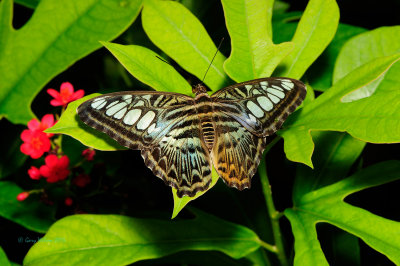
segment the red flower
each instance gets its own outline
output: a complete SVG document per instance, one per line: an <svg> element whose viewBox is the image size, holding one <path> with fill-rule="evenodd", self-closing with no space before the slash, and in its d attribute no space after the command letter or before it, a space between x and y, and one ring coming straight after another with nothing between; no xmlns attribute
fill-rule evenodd
<svg viewBox="0 0 400 266"><path fill-rule="evenodd" d="M77 176L72 180L72 183L77 186L82 188L83 187L84 187L91 182L90 176L86 174L81 174Z"/></svg>
<svg viewBox="0 0 400 266"><path fill-rule="evenodd" d="M72 198L68 197L66 198L65 198L64 203L66 206L70 206L74 203L73 202Z"/></svg>
<svg viewBox="0 0 400 266"><path fill-rule="evenodd" d="M22 192L17 195L17 197L16 197L18 201L24 201L27 197L28 199L29 193L30 192L25 192L27 191L23 192Z"/></svg>
<svg viewBox="0 0 400 266"><path fill-rule="evenodd" d="M69 164L69 159L67 156L63 156L59 158L55 155L51 154L51 155L46 156L45 161L46 164L41 166L40 169L40 173L43 177L47 178L47 182L52 183L62 180L66 179L70 172L68 168Z"/></svg>
<svg viewBox="0 0 400 266"><path fill-rule="evenodd" d="M20 147L21 152L27 155L31 156L31 158L36 159L41 157L44 153L49 151L51 147L51 144L49 139L46 134L40 131L24 130L21 134L21 138L24 142Z"/></svg>
<svg viewBox="0 0 400 266"><path fill-rule="evenodd" d="M29 130L36 131L43 131L51 127L55 124L54 120L54 116L51 114L45 114L47 115L43 116L42 120L39 122L36 118L31 120L28 122L28 126ZM48 133L46 133L48 137L52 137L53 135L54 134Z"/></svg>
<svg viewBox="0 0 400 266"><path fill-rule="evenodd" d="M86 149L82 151L82 156L88 161L92 161L94 158L95 154L95 150L91 149Z"/></svg>
<svg viewBox="0 0 400 266"><path fill-rule="evenodd" d="M31 166L31 167L28 171L28 173L31 179L38 180L42 177L41 176L39 169L37 167Z"/></svg>
<svg viewBox="0 0 400 266"><path fill-rule="evenodd" d="M48 94L55 98L49 102L53 106L64 106L64 107L69 103L78 99L82 98L84 94L84 90L79 90L75 92L72 84L68 82L63 82L65 83L62 83L60 88L60 92L57 91L51 88L47 90Z"/></svg>

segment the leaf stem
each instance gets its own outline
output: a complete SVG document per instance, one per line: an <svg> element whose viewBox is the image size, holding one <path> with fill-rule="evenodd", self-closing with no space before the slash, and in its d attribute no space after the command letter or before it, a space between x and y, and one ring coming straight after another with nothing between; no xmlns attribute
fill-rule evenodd
<svg viewBox="0 0 400 266"><path fill-rule="evenodd" d="M281 265L287 266L288 263L285 251L280 228L279 220L282 216L282 213L278 212L275 208L273 201L271 187L268 179L265 158L265 152L263 158L261 161L259 168L259 174L266 203L269 215L271 222L274 239L275 243L273 251L263 244L262 246L268 250L272 252L276 253ZM275 138L271 146L277 142L275 140L280 138ZM268 246L272 246L269 243Z"/></svg>

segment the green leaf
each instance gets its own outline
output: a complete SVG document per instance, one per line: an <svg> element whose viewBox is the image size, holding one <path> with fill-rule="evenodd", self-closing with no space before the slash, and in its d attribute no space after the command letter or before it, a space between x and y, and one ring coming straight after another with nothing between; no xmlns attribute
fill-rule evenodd
<svg viewBox="0 0 400 266"><path fill-rule="evenodd" d="M313 155L314 170L304 165L298 165L296 175L293 192L294 201L305 194L324 186L331 184L345 177L350 168L358 157L359 157L366 143L359 140L355 139L346 133L340 132L322 131L313 132L313 139L315 142L316 149Z"/></svg>
<svg viewBox="0 0 400 266"><path fill-rule="evenodd" d="M297 27L296 32L292 40L294 44L294 49L283 61L278 68L279 70L277 75L300 79L309 67L318 57L328 45L334 37L338 25L339 17L339 10L335 0L310 0Z"/></svg>
<svg viewBox="0 0 400 266"><path fill-rule="evenodd" d="M35 7L39 4L40 0L14 0L14 2L24 6L32 9L37 8Z"/></svg>
<svg viewBox="0 0 400 266"><path fill-rule="evenodd" d="M34 245L30 250L24 260L24 265L52 265L67 261L71 265L79 265L89 260L91 264L125 265L142 260L156 258L184 250L214 250L222 252L234 258L241 258L254 251L260 247L257 235L246 227L231 223L199 211L195 211L196 218L188 220L180 220L170 221L132 218L118 215L76 215L63 218L55 223L41 241ZM62 240L56 242L55 239Z"/></svg>
<svg viewBox="0 0 400 266"><path fill-rule="evenodd" d="M64 134L68 135L78 140L83 144L89 147L99 150L109 151L116 150L122 150L127 148L120 145L114 140L105 134L88 126L81 121L77 115L76 110L79 105L85 101L100 95L101 94L92 94L81 99L75 101L69 104L67 108L60 118L58 122L52 127L45 130L45 132L49 133Z"/></svg>
<svg viewBox="0 0 400 266"><path fill-rule="evenodd" d="M400 54L376 59L356 69L311 103L307 105L302 109L289 117L285 124L285 129L277 132L285 138L285 152L289 160L300 162L312 166L311 157L314 147L310 133L312 130L339 131L345 131L354 137L367 142L380 143L392 143L400 141L400 125L396 122L400 120L400 105L395 103L400 103L400 92L397 88L384 89L380 87L373 96L350 103L343 103L341 100L343 96L368 84L383 75L393 64L399 60ZM394 104L387 105L387 99L391 99Z"/></svg>
<svg viewBox="0 0 400 266"><path fill-rule="evenodd" d="M295 207L285 210L286 217L290 220L295 238L295 265L328 265L320 246L317 236L315 225L320 222L329 223L360 238L368 245L372 248L385 255L396 264L400 264L400 222L394 221L380 217L360 208L351 205L343 201L347 196L364 189L376 186L400 179L400 161L389 161L377 164L362 170L348 178L333 184L311 192L304 195L295 201Z"/></svg>
<svg viewBox="0 0 400 266"><path fill-rule="evenodd" d="M322 91L326 90L332 86L332 77L335 65L336 59L343 45L351 38L361 33L366 31L366 29L350 25L340 23L337 30L336 34L332 41L326 49L307 71L306 76L309 83L317 90Z"/></svg>
<svg viewBox="0 0 400 266"><path fill-rule="evenodd" d="M164 91L182 93L192 95L192 90L190 85L186 81L173 67L157 58L159 55L152 51L144 47L133 45L126 46L112 43L102 42L102 43L121 63L132 75L142 82L159 91Z"/></svg>
<svg viewBox="0 0 400 266"><path fill-rule="evenodd" d="M200 192L197 193L194 197L184 196L180 198L177 195L177 190L174 188L172 188L173 197L174 203L174 207L171 219L174 219L185 206L191 201L196 199L204 194L209 190L216 184L219 179L219 176L213 167L212 172L212 181L208 189L204 191Z"/></svg>
<svg viewBox="0 0 400 266"><path fill-rule="evenodd" d="M349 40L342 48L338 56L333 75L333 83L337 82L352 71L374 59L385 56L389 56L395 54L400 53L400 26L394 26L390 27L383 27L363 33Z"/></svg>
<svg viewBox="0 0 400 266"><path fill-rule="evenodd" d="M205 74L217 49L210 37L201 23L192 13L179 3L171 1L147 0L144 5L142 13L142 22L144 30L153 43L174 60L183 68L197 77L201 80ZM223 65L225 58L219 51L206 75L204 83L213 91L217 90L228 85L230 81L224 72Z"/></svg>
<svg viewBox="0 0 400 266"><path fill-rule="evenodd" d="M380 57L392 55L400 52L400 26L395 26L393 27L382 27L359 35L353 38L346 43L341 50L336 62L333 77L334 83L358 67L375 59ZM378 87L385 89L390 89L394 84L398 84L400 81L400 64L396 63L387 73L369 84L343 97L342 102L349 102L368 97L373 94L374 94Z"/></svg>
<svg viewBox="0 0 400 266"><path fill-rule="evenodd" d="M4 251L1 247L0 245L0 265L8 266L12 266L11 265L7 257L5 252Z"/></svg>
<svg viewBox="0 0 400 266"><path fill-rule="evenodd" d="M138 15L141 7L141 0L127 0L123 1L105 0L71 1L65 0L61 1L41 0L30 20L20 30L13 30L12 25L12 0L0 1L0 71L2 78L0 85L0 116L6 116L12 123L25 123L35 116L30 109L30 104L36 95L50 79L64 70L79 59L101 47L99 40L110 40L116 37L128 27Z"/></svg>
<svg viewBox="0 0 400 266"><path fill-rule="evenodd" d="M277 66L282 60L293 48L293 43L284 43L277 45L273 43L271 38L272 34L271 24L272 10L272 5L273 1L268 1L267 4L261 0L254 1L238 0L222 0L224 10L227 28L231 38L232 48L230 57L225 61L224 66L225 71L236 83L263 77L269 77Z"/></svg>
<svg viewBox="0 0 400 266"><path fill-rule="evenodd" d="M47 230L54 221L55 209L54 207L47 206L40 202L38 198L32 195L22 202L16 200L17 195L24 191L12 182L1 181L0 184L0 216L10 220L32 231L43 233L47 231ZM29 178L27 174L26 178Z"/></svg>

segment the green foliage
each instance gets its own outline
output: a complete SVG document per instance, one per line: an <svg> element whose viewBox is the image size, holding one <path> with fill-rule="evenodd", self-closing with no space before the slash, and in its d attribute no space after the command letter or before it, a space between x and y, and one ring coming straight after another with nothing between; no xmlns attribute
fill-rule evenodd
<svg viewBox="0 0 400 266"><path fill-rule="evenodd" d="M157 258L183 250L218 250L234 258L240 258L254 251L260 247L260 241L255 233L245 227L231 223L199 211L193 211L196 216L195 219L170 221L132 218L115 215L74 215L60 220L51 227L45 237L29 251L24 261L26 265L53 265L58 262L68 260L69 265L79 265L86 262L90 256L90 264L96 265L105 263L115 265L126 265L140 260Z"/></svg>
<svg viewBox="0 0 400 266"><path fill-rule="evenodd" d="M142 12L142 22L144 30L153 43L166 53L170 57L178 63L181 67L201 80L203 77L217 49L203 26L193 14L182 5L176 2L170 1L146 0ZM208 72L204 82L213 92L228 84L229 80L223 70L223 65L225 58L219 51Z"/></svg>
<svg viewBox="0 0 400 266"><path fill-rule="evenodd" d="M129 0L122 2L110 0L96 0L72 2L67 0L60 1L42 0L35 10L33 16L23 28L15 31L12 27L12 0L5 0L0 2L0 73L2 73L2 80L0 84L0 116L5 116L14 123L25 123L35 116L30 109L30 105L36 95L50 79L84 56L101 47L99 40L110 40L117 36L129 26L139 13L142 0Z"/></svg>
<svg viewBox="0 0 400 266"><path fill-rule="evenodd" d="M400 263L400 236L398 233L400 229L400 223L380 217L360 208L351 205L342 201L348 196L354 193L367 188L376 186L400 179L400 161L387 161L367 168L362 170L350 177L333 184L311 192L299 190L293 208L285 210L285 214L291 223L295 239L295 264L300 265L328 265L320 246L315 227L317 223L330 223L346 231L359 237L367 244L373 248L384 254L395 263ZM302 178L309 178L307 175Z"/></svg>
<svg viewBox="0 0 400 266"><path fill-rule="evenodd" d="M293 48L293 44L288 42L276 45L272 42L271 21L271 15L267 15L270 7L262 1L252 1L254 2L222 0L226 20L226 24L231 38L232 46L231 54L224 64L224 68L226 72L231 78L237 82L241 82L261 77L269 77L277 66L282 60Z"/></svg>
<svg viewBox="0 0 400 266"><path fill-rule="evenodd" d="M294 237L294 265L328 265L326 250L322 250L316 224L328 224L344 231L332 237L330 249L350 257L353 263L361 262L357 238L395 263L400 264L400 223L380 216L345 202L346 197L363 190L400 179L400 161L385 161L364 168L363 154L366 143L400 143L400 94L398 89L400 68L400 27L384 27L371 31L339 23L339 10L335 0L310 0L304 12L286 12L288 5L279 1L221 0L231 47L228 59L219 50L204 81L212 92L232 83L273 75L288 76L309 82L307 96L302 108L289 117L277 135L283 136L288 168L296 168L292 197L293 206L280 213L275 209L264 158L260 168L261 188L266 200L267 211L261 199L250 203L257 207L252 221L241 221L240 212L246 212L242 199L235 196L226 198L226 194L218 194L217 200L233 206L241 206L230 215L214 209L223 219L193 209L194 219L133 218L119 215L74 215L55 221L56 206L46 206L31 195L25 202L16 202L16 195L24 190L11 181L26 159L18 153L19 132L10 131L2 146L7 159L0 163L0 215L32 231L46 233L43 239L31 248L24 261L26 265L81 264L101 264L124 265L143 260L158 259L164 264L175 252L179 263L191 263L197 257L217 258L229 265L272 265L271 254L276 255L281 265L291 264L284 249L285 240L279 229L279 218L283 215L289 219ZM201 81L216 52L220 36L212 40L202 17L213 4L189 0L173 1L145 0L141 16L141 24L147 36L135 35L138 25L131 27L130 37L123 37L115 42L134 41L136 45L124 45L108 42L129 27L140 11L142 1L127 0L119 1L97 0L73 2L44 0L40 1L18 0L24 6L37 7L32 18L19 31L11 28L12 1L3 0L0 5L0 70L4 75L0 88L0 113L14 123L23 123L33 116L29 106L36 95L48 81L79 59L104 45L134 78L156 90L192 94L190 85L173 67L160 59L176 63ZM78 104L100 94L92 94L69 104L57 124L45 132L69 135L87 146L106 151L126 149L107 136L83 124L75 114ZM174 204L172 218L176 217L187 204L206 192L202 192L193 197L178 198L172 188ZM217 174L213 170L213 191L220 193ZM0 249L0 265L9 263L2 249ZM219 201L207 205L206 197L201 197L208 209L217 208ZM128 90L137 81L125 77ZM163 214L154 215L147 210L144 216L167 217ZM277 142L277 138L267 146L267 152ZM257 185L248 193L257 194ZM122 209L111 212L127 214ZM314 90L323 92L314 97ZM125 166L116 164L113 169ZM264 156L269 160L275 156Z"/></svg>
<svg viewBox="0 0 400 266"><path fill-rule="evenodd" d="M340 100L346 95L369 84L383 75L396 62L400 59L400 54L395 54L391 56L380 57L369 62L361 66L350 73L314 101L305 107L297 115L293 115L285 122L286 128L278 133L284 137L285 141L285 152L289 160L301 162L306 164L312 167L311 157L314 147L310 133L313 130L345 131L355 137L364 141L379 143L392 143L400 141L400 130L398 122L400 113L395 111L398 107L385 104L388 98L393 99L398 102L400 99L400 94L398 90L392 88L388 90L378 88L378 90L373 96L350 103L344 103ZM378 127L370 125L382 125Z"/></svg>
<svg viewBox="0 0 400 266"><path fill-rule="evenodd" d="M339 19L339 10L335 0L310 0L304 13L302 16L292 40L294 44L294 49L283 61L280 65L277 72L278 76L285 76L300 79L307 69L318 57L332 40L336 31Z"/></svg>
<svg viewBox="0 0 400 266"><path fill-rule="evenodd" d="M9 266L11 265L5 253L1 247L0 248L0 264L5 266Z"/></svg>
<svg viewBox="0 0 400 266"><path fill-rule="evenodd" d="M35 199L31 198L24 202L19 202L15 200L17 195L23 191L23 190L14 183L5 181L0 181L0 216L11 220L33 231L43 233L47 231L50 226L55 220L55 208L50 206L43 206L43 204Z"/></svg>

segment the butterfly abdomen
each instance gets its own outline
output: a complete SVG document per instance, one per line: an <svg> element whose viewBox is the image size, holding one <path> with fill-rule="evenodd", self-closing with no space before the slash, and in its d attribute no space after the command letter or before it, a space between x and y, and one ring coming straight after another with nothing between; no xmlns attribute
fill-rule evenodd
<svg viewBox="0 0 400 266"><path fill-rule="evenodd" d="M211 151L212 148L214 144L215 134L215 124L213 120L212 121L212 116L214 111L213 109L213 105L211 104L211 100L207 93L202 93L198 95L197 95L195 99L198 117L199 117L202 133L203 139L209 151Z"/></svg>

